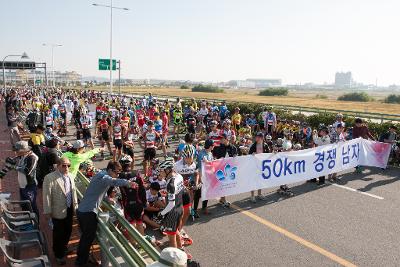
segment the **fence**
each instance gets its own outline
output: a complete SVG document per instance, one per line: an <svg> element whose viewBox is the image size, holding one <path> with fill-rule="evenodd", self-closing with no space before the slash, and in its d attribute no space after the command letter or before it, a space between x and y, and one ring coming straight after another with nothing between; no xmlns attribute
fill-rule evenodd
<svg viewBox="0 0 400 267"><path fill-rule="evenodd" d="M103 201L102 204L101 216L99 216L98 225L97 239L100 246L103 258L102 263L104 260L110 263L114 267L124 266L135 267L144 267L153 261L157 261L159 258L159 253L157 249L134 228L114 207ZM82 198L85 191L89 183L89 181L83 174L79 172L76 179L78 198ZM104 216L105 211L106 211L116 217L119 227L112 223L108 222L107 217L109 216ZM128 239L134 240L143 251L143 253L141 253L130 243Z"/></svg>

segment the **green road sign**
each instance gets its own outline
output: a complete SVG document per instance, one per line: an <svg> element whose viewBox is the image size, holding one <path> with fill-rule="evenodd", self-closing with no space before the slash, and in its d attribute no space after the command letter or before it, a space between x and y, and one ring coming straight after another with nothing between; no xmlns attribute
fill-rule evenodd
<svg viewBox="0 0 400 267"><path fill-rule="evenodd" d="M109 70L110 64L110 60L108 59L99 59L99 63L98 66L99 70ZM113 59L112 64L112 70L116 70L116 60Z"/></svg>
<svg viewBox="0 0 400 267"><path fill-rule="evenodd" d="M39 85L43 82L41 80L35 80L35 84Z"/></svg>

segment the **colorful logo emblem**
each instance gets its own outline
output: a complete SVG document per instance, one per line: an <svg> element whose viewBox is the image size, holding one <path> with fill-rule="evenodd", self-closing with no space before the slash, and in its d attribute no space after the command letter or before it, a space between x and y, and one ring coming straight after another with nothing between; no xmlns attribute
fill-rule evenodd
<svg viewBox="0 0 400 267"><path fill-rule="evenodd" d="M237 167L231 167L231 165L230 164L226 164L224 168L224 170L219 170L215 173L216 177L219 181L222 181L230 179L230 180L234 180L236 176Z"/></svg>

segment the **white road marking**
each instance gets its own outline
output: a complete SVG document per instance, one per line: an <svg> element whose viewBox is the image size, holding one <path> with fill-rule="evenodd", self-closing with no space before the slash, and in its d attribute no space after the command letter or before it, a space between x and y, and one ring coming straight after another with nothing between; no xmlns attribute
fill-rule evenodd
<svg viewBox="0 0 400 267"><path fill-rule="evenodd" d="M365 192L349 187L333 183L328 183L330 184L337 187L354 192L355 192L371 197L381 200L384 200L384 198L376 195Z"/></svg>

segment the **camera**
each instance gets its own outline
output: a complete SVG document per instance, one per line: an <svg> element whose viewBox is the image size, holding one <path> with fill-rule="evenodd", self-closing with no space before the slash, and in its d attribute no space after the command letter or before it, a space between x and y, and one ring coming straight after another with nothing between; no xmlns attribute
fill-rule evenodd
<svg viewBox="0 0 400 267"><path fill-rule="evenodd" d="M5 166L0 171L0 178L3 178L8 172L9 171L16 168L17 163L16 158L7 157L5 161Z"/></svg>

